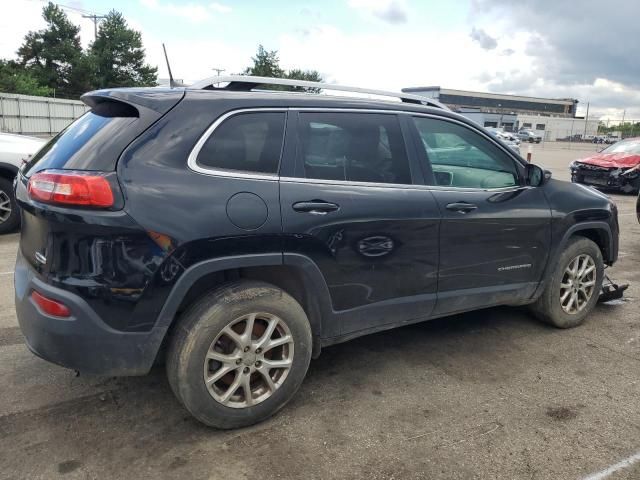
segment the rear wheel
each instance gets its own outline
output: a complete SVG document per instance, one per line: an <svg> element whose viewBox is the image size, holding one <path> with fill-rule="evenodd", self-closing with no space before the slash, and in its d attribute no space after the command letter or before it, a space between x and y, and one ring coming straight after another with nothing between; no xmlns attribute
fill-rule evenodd
<svg viewBox="0 0 640 480"><path fill-rule="evenodd" d="M542 295L532 306L534 313L543 321L559 328L570 328L580 325L596 305L602 285L604 274L604 265L602 255L598 246L592 240L582 237L573 237L569 242L559 259Z"/></svg>
<svg viewBox="0 0 640 480"><path fill-rule="evenodd" d="M12 183L8 180L4 178L0 178L0 234L8 233L16 229L20 222L20 217L14 195Z"/></svg>
<svg viewBox="0 0 640 480"><path fill-rule="evenodd" d="M176 328L167 356L167 371L170 384L175 394L192 415L207 425L223 429L247 426L266 419L282 408L297 391L307 371L311 356L311 330L304 310L289 294L264 282L245 281L225 287L204 297L183 315Z"/></svg>

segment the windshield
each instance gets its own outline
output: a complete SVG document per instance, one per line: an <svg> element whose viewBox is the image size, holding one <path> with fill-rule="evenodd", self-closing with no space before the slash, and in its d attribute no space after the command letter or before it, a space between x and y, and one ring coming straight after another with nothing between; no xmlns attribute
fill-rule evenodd
<svg viewBox="0 0 640 480"><path fill-rule="evenodd" d="M618 142L610 146L602 151L602 153L612 154L617 153L640 154L640 139L633 139L631 140L626 140Z"/></svg>

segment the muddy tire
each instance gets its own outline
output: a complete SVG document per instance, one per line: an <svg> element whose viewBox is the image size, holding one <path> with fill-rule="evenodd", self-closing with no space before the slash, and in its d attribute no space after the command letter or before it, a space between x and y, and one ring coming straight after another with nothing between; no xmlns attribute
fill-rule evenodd
<svg viewBox="0 0 640 480"><path fill-rule="evenodd" d="M0 177L0 234L8 233L13 231L20 225L20 215L15 198L11 181Z"/></svg>
<svg viewBox="0 0 640 480"><path fill-rule="evenodd" d="M293 397L306 375L312 352L312 333L304 310L290 295L273 285L256 281L242 281L224 287L205 295L181 316L171 338L166 365L169 382L176 396L190 413L203 424L222 429L238 428L254 424L274 415Z"/></svg>
<svg viewBox="0 0 640 480"><path fill-rule="evenodd" d="M559 259L542 295L531 307L534 314L542 321L559 328L571 328L582 324L586 318L596 305L601 289L604 276L604 265L601 251L597 245L589 239L578 236L570 239Z"/></svg>

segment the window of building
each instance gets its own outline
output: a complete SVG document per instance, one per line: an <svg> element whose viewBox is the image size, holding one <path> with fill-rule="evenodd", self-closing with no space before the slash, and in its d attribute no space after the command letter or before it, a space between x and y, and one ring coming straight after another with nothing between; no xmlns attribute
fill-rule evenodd
<svg viewBox="0 0 640 480"><path fill-rule="evenodd" d="M521 127L523 129L530 129L532 126L532 124L530 123L523 123Z"/></svg>
<svg viewBox="0 0 640 480"><path fill-rule="evenodd" d="M306 178L363 182L401 184L411 184L411 178L409 164L398 119L395 115L364 113L318 112L316 113L299 113L299 146L298 153L302 161Z"/></svg>
<svg viewBox="0 0 640 480"><path fill-rule="evenodd" d="M545 124L536 124L536 130L545 130Z"/></svg>
<svg viewBox="0 0 640 480"><path fill-rule="evenodd" d="M484 127L496 128L498 126L497 122L485 121L484 123Z"/></svg>
<svg viewBox="0 0 640 480"><path fill-rule="evenodd" d="M467 188L480 188L484 189L509 187L517 184L518 176L515 164L512 158L494 144L474 131L461 125L441 120L422 117L414 117L415 124L423 143L437 185Z"/></svg>
<svg viewBox="0 0 640 480"><path fill-rule="evenodd" d="M204 144L197 157L197 164L202 167L220 169L273 174L277 173L281 154L284 132L285 112L252 112L234 115L218 126Z"/></svg>

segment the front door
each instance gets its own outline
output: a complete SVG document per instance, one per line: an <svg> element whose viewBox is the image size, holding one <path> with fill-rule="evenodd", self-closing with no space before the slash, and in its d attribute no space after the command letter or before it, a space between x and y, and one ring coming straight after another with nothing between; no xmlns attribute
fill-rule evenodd
<svg viewBox="0 0 640 480"><path fill-rule="evenodd" d="M530 298L540 280L547 261L551 235L550 227L551 213L541 187L527 187L523 181L524 166L487 136L462 123L435 118L417 116L413 119L423 157L426 177L434 186L432 190L443 216L440 232L440 269L438 279L438 301L433 314L441 315L501 304L517 304Z"/></svg>
<svg viewBox="0 0 640 480"><path fill-rule="evenodd" d="M294 128L297 144L295 151L296 176L281 179L281 205L286 252L299 253L309 257L320 268L328 287L334 314L332 324L324 326L323 336L334 336L406 321L426 320L435 305L437 282L439 210L431 192L423 186L412 185L416 168L411 168L408 152L412 147L405 140L398 116L392 113L375 113L332 111L300 111Z"/></svg>

